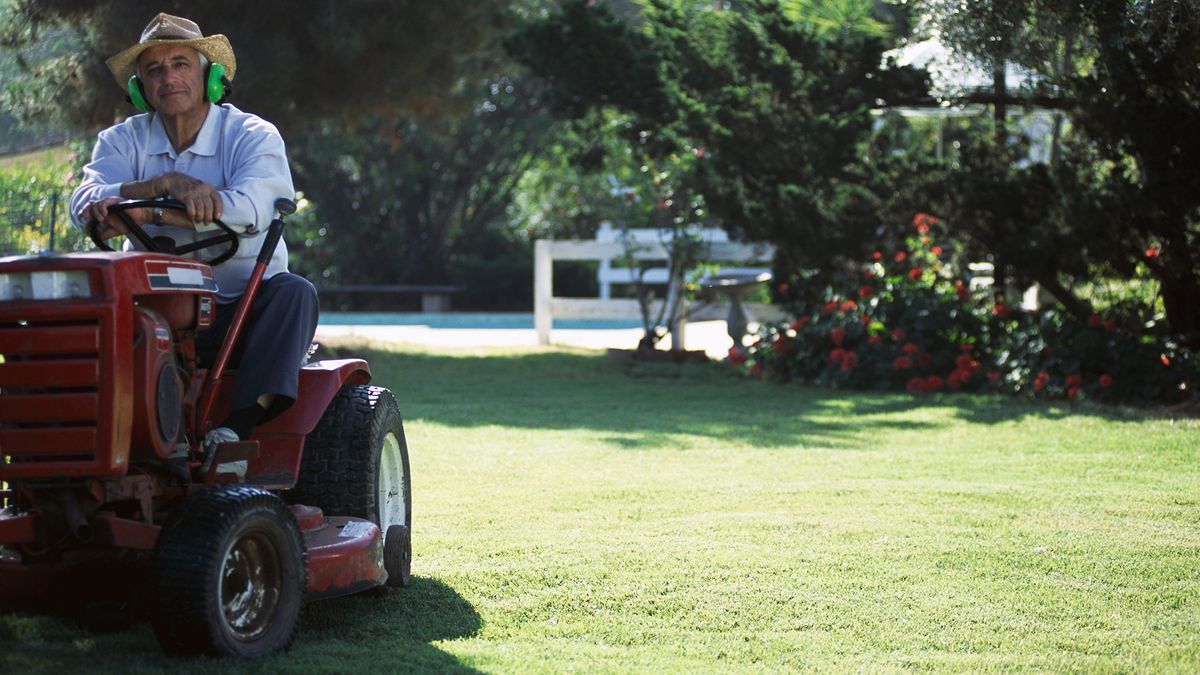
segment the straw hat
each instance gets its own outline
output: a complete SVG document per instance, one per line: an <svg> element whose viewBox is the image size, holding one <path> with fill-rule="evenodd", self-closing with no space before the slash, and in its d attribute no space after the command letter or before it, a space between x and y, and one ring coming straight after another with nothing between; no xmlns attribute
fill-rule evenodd
<svg viewBox="0 0 1200 675"><path fill-rule="evenodd" d="M232 47L227 38L221 34L204 37L196 23L188 19L160 13L148 24L141 35L139 42L105 61L122 91L126 89L129 78L136 73L138 56L146 49L163 44L185 45L194 49L202 54L211 62L220 63L225 69L226 76L232 81L236 70L236 61Z"/></svg>

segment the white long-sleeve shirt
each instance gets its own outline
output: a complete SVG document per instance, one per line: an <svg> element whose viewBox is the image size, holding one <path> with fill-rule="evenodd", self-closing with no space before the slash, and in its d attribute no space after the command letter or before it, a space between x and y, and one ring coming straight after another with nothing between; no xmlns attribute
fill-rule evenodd
<svg viewBox="0 0 1200 675"><path fill-rule="evenodd" d="M193 145L177 154L157 113L135 115L101 132L89 164L84 167L83 179L71 198L71 213L77 227L85 228L78 216L90 202L120 195L121 184L151 179L168 172L179 172L216 187L222 200L222 222L241 234L236 256L213 268L220 303L235 301L244 291L274 212L274 202L281 197L294 199L294 188L282 138L273 125L254 115L245 113L228 104L209 104L209 112ZM201 226L194 232L176 227L145 225L148 236L169 236L181 245L211 234L217 226ZM264 279L287 270L287 247L281 239L265 272ZM198 252L207 258L224 249L218 246Z"/></svg>

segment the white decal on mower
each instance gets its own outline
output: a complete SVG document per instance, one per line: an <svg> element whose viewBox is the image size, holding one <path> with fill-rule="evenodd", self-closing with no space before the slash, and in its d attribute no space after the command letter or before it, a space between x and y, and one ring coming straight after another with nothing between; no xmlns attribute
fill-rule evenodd
<svg viewBox="0 0 1200 675"><path fill-rule="evenodd" d="M191 286L204 286L204 279L200 269L189 267L168 267L167 272L168 278L172 284L176 285Z"/></svg>
<svg viewBox="0 0 1200 675"><path fill-rule="evenodd" d="M366 521L352 521L345 524L339 533L339 537L350 538L357 538L365 535L369 533L374 524Z"/></svg>

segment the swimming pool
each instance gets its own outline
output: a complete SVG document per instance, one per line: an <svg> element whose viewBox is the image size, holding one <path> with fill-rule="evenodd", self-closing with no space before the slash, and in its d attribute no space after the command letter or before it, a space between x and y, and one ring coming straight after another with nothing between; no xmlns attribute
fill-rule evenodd
<svg viewBox="0 0 1200 675"><path fill-rule="evenodd" d="M345 325L402 326L423 326L435 329L462 329L475 330L498 329L534 329L533 313L475 313L459 312L437 313L387 313L365 312L321 312L319 324L332 326ZM553 319L553 329L600 330L642 328L641 321L634 319Z"/></svg>

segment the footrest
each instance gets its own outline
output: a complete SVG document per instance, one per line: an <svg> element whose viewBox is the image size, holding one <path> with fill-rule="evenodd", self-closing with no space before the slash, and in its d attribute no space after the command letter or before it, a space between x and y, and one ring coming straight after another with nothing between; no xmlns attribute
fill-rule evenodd
<svg viewBox="0 0 1200 675"><path fill-rule="evenodd" d="M202 471L205 475L205 481L211 484L215 479L220 465L241 460L255 460L259 455L260 445L257 440L246 440L242 441L220 443L216 447L212 457L206 457L202 465Z"/></svg>

